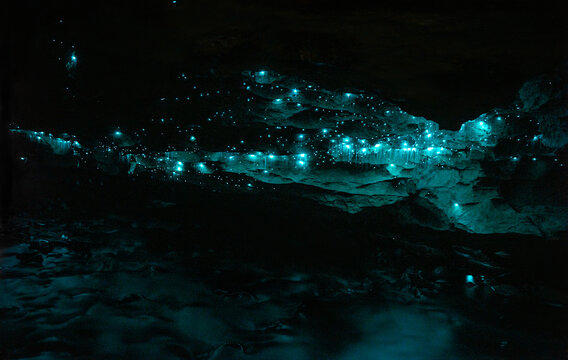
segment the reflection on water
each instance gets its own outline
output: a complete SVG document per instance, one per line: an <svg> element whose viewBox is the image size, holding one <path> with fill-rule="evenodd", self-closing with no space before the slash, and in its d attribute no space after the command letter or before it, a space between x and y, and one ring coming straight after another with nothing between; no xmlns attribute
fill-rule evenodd
<svg viewBox="0 0 568 360"><path fill-rule="evenodd" d="M56 359L66 358L223 359L486 359L509 357L531 359L537 353L552 360L562 346L559 337L543 338L542 329L535 329L533 334L509 330L507 323L496 319L510 319L510 314L487 308L497 299L494 292L484 300L479 299L480 286L465 283L461 268L454 274L438 266L429 274L431 257L424 253L415 258L399 258L401 245L380 244L375 264L362 276L350 275L341 270L291 269L263 265L262 261L242 258L223 247L215 248L158 220L132 222L129 218L109 217L66 223L49 219L17 218L12 235L14 243L3 251L0 300L3 355L12 358ZM189 245L166 240L184 236Z"/></svg>

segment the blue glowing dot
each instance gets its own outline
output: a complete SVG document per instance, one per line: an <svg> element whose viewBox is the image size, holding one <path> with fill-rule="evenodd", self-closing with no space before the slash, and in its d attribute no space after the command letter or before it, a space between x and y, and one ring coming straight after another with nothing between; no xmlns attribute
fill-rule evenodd
<svg viewBox="0 0 568 360"><path fill-rule="evenodd" d="M183 163L180 161L179 161L176 163L180 166L183 166Z"/></svg>
<svg viewBox="0 0 568 360"><path fill-rule="evenodd" d="M377 148L381 147L381 144L378 143L377 145L376 143L374 147Z"/></svg>
<svg viewBox="0 0 568 360"><path fill-rule="evenodd" d="M388 165L391 167L392 167L396 166L393 164Z"/></svg>
<svg viewBox="0 0 568 360"><path fill-rule="evenodd" d="M330 130L324 128L323 130L322 128L322 133L325 134Z"/></svg>
<svg viewBox="0 0 568 360"><path fill-rule="evenodd" d="M191 140L192 142L196 140L196 137L195 136L191 136L190 138L190 142Z"/></svg>
<svg viewBox="0 0 568 360"><path fill-rule="evenodd" d="M178 166L176 169L176 170L181 172L183 169L181 166Z"/></svg>
<svg viewBox="0 0 568 360"><path fill-rule="evenodd" d="M433 134L428 134L427 136L429 139L432 135Z"/></svg>
<svg viewBox="0 0 568 360"><path fill-rule="evenodd" d="M297 89L292 89L292 93L295 95L297 95L299 92L299 90Z"/></svg>
<svg viewBox="0 0 568 360"><path fill-rule="evenodd" d="M300 140L304 139L305 135L303 134L299 134L298 137Z"/></svg>
<svg viewBox="0 0 568 360"><path fill-rule="evenodd" d="M71 58L72 61L76 62L77 60L77 59L76 55L72 55Z"/></svg>
<svg viewBox="0 0 568 360"><path fill-rule="evenodd" d="M306 163L303 161L298 161L298 164L302 166Z"/></svg>
<svg viewBox="0 0 568 360"><path fill-rule="evenodd" d="M116 136L120 136L123 134L119 131L117 131L113 134Z"/></svg>
<svg viewBox="0 0 568 360"><path fill-rule="evenodd" d="M262 76L266 75L266 71L261 71L257 74L261 76Z"/></svg>
<svg viewBox="0 0 568 360"><path fill-rule="evenodd" d="M305 158L306 154L303 153L299 155L300 157Z"/></svg>
<svg viewBox="0 0 568 360"><path fill-rule="evenodd" d="M466 284L475 284L475 283L473 275L466 275L466 276L465 280Z"/></svg>
<svg viewBox="0 0 568 360"><path fill-rule="evenodd" d="M282 99L278 98L274 100L273 103L278 104L282 102Z"/></svg>
<svg viewBox="0 0 568 360"><path fill-rule="evenodd" d="M427 150L429 151L431 151L435 148L431 147L428 147Z"/></svg>
<svg viewBox="0 0 568 360"><path fill-rule="evenodd" d="M270 154L268 157L271 159L275 158L274 157L274 155Z"/></svg>
<svg viewBox="0 0 568 360"><path fill-rule="evenodd" d="M454 206L455 208L459 208L460 205L458 203L454 203Z"/></svg>

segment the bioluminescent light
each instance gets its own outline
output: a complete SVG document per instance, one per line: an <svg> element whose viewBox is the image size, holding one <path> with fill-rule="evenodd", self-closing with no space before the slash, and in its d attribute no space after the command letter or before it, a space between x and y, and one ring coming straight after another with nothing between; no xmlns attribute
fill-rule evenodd
<svg viewBox="0 0 568 360"><path fill-rule="evenodd" d="M297 79L276 75L271 71L246 72L244 81L229 89L199 88L201 76L177 76L195 82L182 91L189 91L193 102L180 101L190 97L187 93L169 93L154 105L160 108L152 120L123 134L119 128L109 129L109 136L91 148L81 148L74 138L66 136L65 140L37 132L15 130L43 147L50 146L57 153L71 153L82 158L104 155L105 159L95 161L125 161L139 165L134 172L131 164L128 174L136 176L145 171L153 171L157 174L165 173L170 180L192 182L207 187L219 183L241 188L256 181L272 184L275 190L280 184L294 183L311 186L315 190L308 195L329 206L337 206L349 212L356 212L367 206L379 207L408 198L409 193L428 194L428 201L448 217L459 228L474 232L511 231L503 222L480 221L480 217L462 216L483 209L497 219L500 215L525 219L526 215L507 208L492 206L492 197L499 191L480 191L476 186L481 178L488 177L481 162L507 161L505 177L515 173L515 168L526 165L518 159L546 159L558 149L547 147L547 136L535 123L530 125L530 130L523 130L522 121L534 120L534 114L524 114L522 109L499 109L500 117L491 111L465 123L459 131L441 130L435 122L408 114L392 103L373 96L325 90ZM198 121L192 122L190 117L182 121L172 117L169 106L198 106L204 102ZM496 122L517 115L518 128L505 128L505 124ZM495 149L502 140L516 145ZM559 161L542 163L557 167L566 165ZM393 178L398 178L395 188L391 187ZM457 180L460 186L446 186ZM325 196L318 194L318 189L327 191ZM241 93L246 89L252 93L247 96ZM210 103L213 96L223 96ZM231 97L230 90L237 94Z"/></svg>

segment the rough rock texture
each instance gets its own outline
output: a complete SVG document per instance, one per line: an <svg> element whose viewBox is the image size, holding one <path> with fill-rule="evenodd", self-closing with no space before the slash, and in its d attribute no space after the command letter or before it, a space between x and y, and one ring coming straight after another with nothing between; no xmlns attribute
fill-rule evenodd
<svg viewBox="0 0 568 360"><path fill-rule="evenodd" d="M362 92L330 91L308 82L266 70L243 72L242 82L235 87L215 87L205 79L193 86L210 106L218 111L204 121L196 120L189 125L170 118L155 119L137 129L118 130L88 149L72 138L60 139L49 134L15 129L14 132L27 134L29 139L46 144L59 154L73 151L85 164L92 157L99 168L111 174L125 171L135 176L148 171L167 178L218 187L267 189L288 184L307 186L294 191L294 195L305 196L324 204L355 213L369 207L392 206L404 201L406 205L397 207L401 221L433 228L458 228L474 233L514 233L553 236L565 230L568 222L568 204L561 180L566 178L564 153L568 140L567 121L568 107L564 101L567 90L561 78L541 78L527 82L519 91L519 99L508 108L492 110L464 123L458 131L441 130L436 122L412 115L374 94ZM166 107L180 107L184 98L160 99Z"/></svg>

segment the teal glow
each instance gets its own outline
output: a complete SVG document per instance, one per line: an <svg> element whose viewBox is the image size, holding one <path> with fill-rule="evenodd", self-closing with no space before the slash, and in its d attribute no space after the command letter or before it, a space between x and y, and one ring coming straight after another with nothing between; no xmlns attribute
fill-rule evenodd
<svg viewBox="0 0 568 360"><path fill-rule="evenodd" d="M339 199L354 194L362 198L370 196L369 206L383 206L383 195L399 200L404 199L413 188L406 189L406 182L396 183L396 189L382 185L394 178L407 179L420 184L422 194L433 193L431 200L443 213L450 213L452 221L471 231L478 231L469 224L480 221L468 215L480 207L475 197L479 193L472 179L480 176L480 161L503 161L512 172L520 161L540 160L542 167L565 165L546 161L554 151L545 147L549 136L536 121L528 132L516 133L498 121L517 115L503 108L502 118L492 111L466 122L459 131L439 129L439 125L433 121L407 114L395 105L382 99L376 100L362 92L353 93L322 89L299 80L278 75L270 71L248 71L246 81L232 85L233 96L228 89L201 87L199 77L176 73L178 80L191 79L190 93L169 93L167 98L155 97L154 104L164 111L153 115L152 123L141 123L139 128L124 127L127 133L121 133L119 126L107 130L107 136L91 148L82 148L68 134L60 140L40 133L27 133L30 140L85 158L103 154L108 162L117 159L141 165L131 175L136 176L144 171L156 171L180 181L198 183L204 186L215 186L216 182L242 188L250 181L267 183L276 190L281 183L299 183L334 191L333 196ZM215 94L222 94L196 121L174 119L167 106L181 106L188 94L196 104ZM445 172L455 179L458 172L464 183L458 187L440 192L446 184L438 185ZM518 146L493 152L491 148L503 140L519 142ZM349 199L345 206L351 211L358 212L359 199ZM234 137L217 136L216 130L231 132L235 129ZM247 85L255 94L242 97L242 91ZM331 206L342 202L326 198L321 201ZM77 57L69 52L66 60L77 61ZM378 183L376 190L365 186L370 183ZM152 139L162 136L163 140L153 143ZM241 131L250 124L251 131ZM201 90L204 98L198 98Z"/></svg>
<svg viewBox="0 0 568 360"><path fill-rule="evenodd" d="M479 121L478 124L481 130L488 131L489 129L489 125L483 121Z"/></svg>

